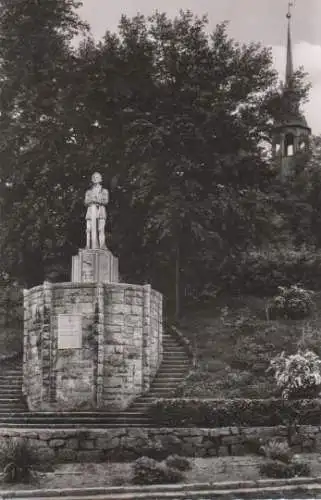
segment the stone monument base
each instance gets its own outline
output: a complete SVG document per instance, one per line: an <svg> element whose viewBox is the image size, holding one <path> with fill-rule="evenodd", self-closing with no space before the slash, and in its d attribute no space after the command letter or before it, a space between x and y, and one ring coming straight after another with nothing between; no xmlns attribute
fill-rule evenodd
<svg viewBox="0 0 321 500"><path fill-rule="evenodd" d="M97 283L116 283L119 281L118 262L118 258L113 255L108 249L80 249L77 256L72 257L72 271L71 282L84 283L96 282Z"/></svg>
<svg viewBox="0 0 321 500"><path fill-rule="evenodd" d="M24 291L24 342L23 387L30 411L72 411L97 408L106 410L121 411L127 408L136 397L148 391L162 361L162 295L147 285L135 285L119 283L47 283Z"/></svg>

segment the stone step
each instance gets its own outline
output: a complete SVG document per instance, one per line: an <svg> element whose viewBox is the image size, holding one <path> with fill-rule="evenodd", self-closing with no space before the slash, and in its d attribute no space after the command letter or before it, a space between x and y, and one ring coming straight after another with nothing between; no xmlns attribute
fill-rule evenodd
<svg viewBox="0 0 321 500"><path fill-rule="evenodd" d="M22 382L17 382L11 383L9 380L7 383L3 384L1 384L0 389L6 389L10 388L22 390L23 385Z"/></svg>
<svg viewBox="0 0 321 500"><path fill-rule="evenodd" d="M160 369L164 367L171 366L176 367L186 367L190 366L190 363L188 359L184 358L178 359L173 357L169 357L163 358L160 368Z"/></svg>
<svg viewBox="0 0 321 500"><path fill-rule="evenodd" d="M22 407L12 408L1 408L0 411L0 417L4 415L7 416L24 414L28 415L30 414L27 407L25 406L20 406Z"/></svg>
<svg viewBox="0 0 321 500"><path fill-rule="evenodd" d="M50 426L50 428L61 429L90 429L121 428L125 428L129 427L133 428L152 427L156 426L152 423L144 423L143 425L140 423L103 423L99 424L93 423L86 424L82 423L78 424L66 423L51 424L45 423L25 423L13 422L15 423L6 422L5 425L0 423L0 429L14 428L35 429L46 429Z"/></svg>
<svg viewBox="0 0 321 500"><path fill-rule="evenodd" d="M178 379L174 380L169 378L165 380L155 380L150 387L150 390L156 389L164 387L164 388L169 386L170 385L172 387L177 387L177 385L181 383L184 379L183 376L181 379L177 380Z"/></svg>
<svg viewBox="0 0 321 500"><path fill-rule="evenodd" d="M170 398L173 393L175 389L175 387L172 391L168 390L153 392L151 393L150 397L155 399L166 398Z"/></svg>
<svg viewBox="0 0 321 500"><path fill-rule="evenodd" d="M105 416L115 418L115 417L126 418L139 418L143 415L139 412L130 411L116 412L81 412L31 412L24 410L24 416L31 417L36 417L49 418L56 417L67 418L90 417L97 418L101 418ZM15 416L15 412L8 412L8 416ZM21 415L20 411L18 415Z"/></svg>
<svg viewBox="0 0 321 500"><path fill-rule="evenodd" d="M187 361L169 360L164 360L161 365L160 369L164 368L168 369L169 368L182 368L187 369L190 367L190 363Z"/></svg>
<svg viewBox="0 0 321 500"><path fill-rule="evenodd" d="M163 359L171 358L173 357L177 357L181 359L185 359L188 360L188 357L183 353L180 352L182 351L178 351L170 350L172 351L164 352L163 353Z"/></svg>
<svg viewBox="0 0 321 500"><path fill-rule="evenodd" d="M6 402L4 402L0 403L0 409L13 406L24 406L24 404L21 398L17 398L13 400L6 400Z"/></svg>
<svg viewBox="0 0 321 500"><path fill-rule="evenodd" d="M188 359L188 358L187 354L183 351L179 349L175 350L176 349L169 349L167 350L163 350L163 355L166 356L171 355L169 354L174 354L178 356L182 356Z"/></svg>
<svg viewBox="0 0 321 500"><path fill-rule="evenodd" d="M5 397L0 397L0 404L8 401L12 401L15 400L13 401L20 400L16 397L4 396ZM22 395L22 392L19 393Z"/></svg>
<svg viewBox="0 0 321 500"><path fill-rule="evenodd" d="M181 351L185 353L185 351L184 347L181 346L175 342L163 342L163 349L170 348L176 349Z"/></svg>
<svg viewBox="0 0 321 500"><path fill-rule="evenodd" d="M168 352L163 354L162 361L169 360L170 360L174 357L175 359L176 357L180 359L180 360L184 360L188 362L189 362L189 359L187 355L180 353L170 352Z"/></svg>
<svg viewBox="0 0 321 500"><path fill-rule="evenodd" d="M0 376L21 376L23 375L23 371L21 369L13 370L1 369L0 372Z"/></svg>
<svg viewBox="0 0 321 500"><path fill-rule="evenodd" d="M168 341L164 340L162 346L163 344L163 348L170 347L174 347L181 350L185 352L185 348L176 342L174 341Z"/></svg>
<svg viewBox="0 0 321 500"><path fill-rule="evenodd" d="M14 384L18 384L22 385L22 380L23 382L22 376L21 378L13 377L5 377L7 378L2 377L1 379L0 377L0 385Z"/></svg>
<svg viewBox="0 0 321 500"><path fill-rule="evenodd" d="M4 388L13 387L17 387L21 388L22 386L22 381L12 382L8 381L5 383L1 382L0 385L0 390Z"/></svg>
<svg viewBox="0 0 321 500"><path fill-rule="evenodd" d="M21 393L22 387L22 385L21 384L17 384L11 385L13 384L6 384L8 385L4 385L0 386L0 393L1 391L12 390L19 390Z"/></svg>
<svg viewBox="0 0 321 500"><path fill-rule="evenodd" d="M184 371L178 371L174 372L163 372L162 374L158 374L155 378L152 383L156 382L160 382L162 381L167 382L171 380L178 383L182 380L186 378L186 372Z"/></svg>
<svg viewBox="0 0 321 500"><path fill-rule="evenodd" d="M21 390L12 390L8 389L7 391L0 391L0 398L7 398L9 396L14 396L16 398L20 398L22 394Z"/></svg>
<svg viewBox="0 0 321 500"><path fill-rule="evenodd" d="M0 398L0 406L7 405L5 404L17 403L21 404L21 398L13 397L7 397L9 396Z"/></svg>
<svg viewBox="0 0 321 500"><path fill-rule="evenodd" d="M16 417L4 418L0 418L0 427L8 423L13 424L25 425L25 424L54 426L59 425L90 425L88 426L95 425L115 424L122 425L133 424L142 425L151 423L151 419L147 417L141 417L135 420L129 418L127 419L110 418L100 419L94 418L90 419L86 418L82 419L76 419L72 418L68 419L64 418L38 418L22 417L18 416Z"/></svg>
<svg viewBox="0 0 321 500"><path fill-rule="evenodd" d="M171 370L172 369L162 370L161 370L157 373L156 378L169 378L167 377L176 378L181 378L181 377L185 378L187 373L187 370L179 368Z"/></svg>
<svg viewBox="0 0 321 500"><path fill-rule="evenodd" d="M138 401L135 404L135 406L143 404L150 404L150 402L154 400L159 398L159 396L157 395L149 395L149 393L148 392L148 396L145 396L136 400ZM135 411L138 411L137 407Z"/></svg>
<svg viewBox="0 0 321 500"><path fill-rule="evenodd" d="M22 405L18 406L19 405L15 406L8 406L5 408L0 409L5 411L5 413L9 413L12 412L16 413L25 412L27 411L26 407ZM0 411L0 417L2 413L2 412L3 411Z"/></svg>
<svg viewBox="0 0 321 500"><path fill-rule="evenodd" d="M170 391L170 392L177 388L179 386L176 384L170 383L168 384L164 384L156 386L152 386L149 393L152 394L161 392L166 391Z"/></svg>

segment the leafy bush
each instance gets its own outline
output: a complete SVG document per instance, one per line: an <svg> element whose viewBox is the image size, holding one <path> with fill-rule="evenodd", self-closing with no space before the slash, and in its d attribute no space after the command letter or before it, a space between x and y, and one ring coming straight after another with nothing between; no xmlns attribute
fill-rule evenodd
<svg viewBox="0 0 321 500"><path fill-rule="evenodd" d="M34 449L29 444L27 440L22 438L11 438L1 442L0 447L0 465L3 470L3 481L9 483L29 483L36 479L34 467L40 463L40 458Z"/></svg>
<svg viewBox="0 0 321 500"><path fill-rule="evenodd" d="M304 351L309 350L314 352L321 358L321 332L320 327L309 322L309 323L305 324L302 329L302 333L301 337L297 343L298 350Z"/></svg>
<svg viewBox="0 0 321 500"><path fill-rule="evenodd" d="M161 426L182 427L196 426L212 428L216 427L237 426L267 426L288 425L294 421L298 424L315 425L320 425L321 399L297 399L289 400L280 398L276 399L269 399L158 399L149 407L149 414L157 424Z"/></svg>
<svg viewBox="0 0 321 500"><path fill-rule="evenodd" d="M185 471L190 469L191 467L190 460L189 462L188 458L177 455L171 455L166 458L165 462L167 466L181 471Z"/></svg>
<svg viewBox="0 0 321 500"><path fill-rule="evenodd" d="M296 354L286 356L284 352L272 359L268 371L275 371L274 376L278 387L282 392L282 397L286 399L296 397L315 397L320 390L321 382L321 360L318 355L313 352L308 350L304 351L299 350Z"/></svg>
<svg viewBox="0 0 321 500"><path fill-rule="evenodd" d="M224 284L229 284L233 291L238 290L247 293L253 293L261 296L273 294L278 286L289 286L294 283L302 283L306 286L315 290L319 289L321 277L321 252L312 247L304 246L297 248L290 245L271 245L268 247L244 252L233 261L227 260L226 264L221 271L221 279Z"/></svg>
<svg viewBox="0 0 321 500"><path fill-rule="evenodd" d="M305 289L296 285L293 285L289 287L285 287L279 286L278 289L279 293L273 297L267 307L267 313L268 319L275 319L279 318L292 319L302 319L309 316L313 312L314 303L312 299L313 292Z"/></svg>
<svg viewBox="0 0 321 500"><path fill-rule="evenodd" d="M287 464L290 463L293 457L293 453L289 445L286 441L281 441L277 439L272 439L266 444L261 447L262 452L267 458L277 460Z"/></svg>
<svg viewBox="0 0 321 500"><path fill-rule="evenodd" d="M310 476L310 468L308 464L304 463L298 463L294 462L290 463L283 463L279 461L270 461L260 466L260 475L270 478L285 478L302 477L306 477Z"/></svg>
<svg viewBox="0 0 321 500"><path fill-rule="evenodd" d="M160 463L153 459L148 457L141 457L134 462L133 467L133 483L142 485L155 484L166 484L177 483L182 481L184 476L180 470L168 466L164 463Z"/></svg>

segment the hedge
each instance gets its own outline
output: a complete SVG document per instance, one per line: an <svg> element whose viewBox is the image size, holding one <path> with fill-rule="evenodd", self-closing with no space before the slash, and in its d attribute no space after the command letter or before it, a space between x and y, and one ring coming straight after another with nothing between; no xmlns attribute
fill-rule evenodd
<svg viewBox="0 0 321 500"><path fill-rule="evenodd" d="M209 428L213 427L246 426L250 427L286 425L293 423L304 425L321 425L321 399L311 399L289 400L272 398L270 399L204 399L157 399L149 408L148 413L155 423L161 426L180 427L196 426Z"/></svg>

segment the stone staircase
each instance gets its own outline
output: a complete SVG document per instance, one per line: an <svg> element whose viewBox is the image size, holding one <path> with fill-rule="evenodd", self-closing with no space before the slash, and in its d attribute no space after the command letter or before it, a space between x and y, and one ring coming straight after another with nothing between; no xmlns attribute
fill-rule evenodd
<svg viewBox="0 0 321 500"><path fill-rule="evenodd" d="M91 411L55 412L29 412L22 394L22 360L18 359L1 363L0 370L0 428L14 428L18 427L29 428L59 428L63 429L88 427L92 428L121 427L152 427L154 422L145 414L152 401L156 398L169 397L174 389L185 379L190 367L190 361L185 349L171 333L165 333L163 337L163 361L148 393L138 398L126 411L120 412Z"/></svg>
<svg viewBox="0 0 321 500"><path fill-rule="evenodd" d="M149 392L145 395L141 396L131 405L130 410L139 412L143 414L146 412L149 406L155 398L162 398L169 397L171 394L185 378L191 366L189 357L184 346L182 346L174 336L168 332L163 335L163 360L159 370L152 384Z"/></svg>
<svg viewBox="0 0 321 500"><path fill-rule="evenodd" d="M20 356L6 361L1 361L0 366L0 427L8 414L13 413L25 412L28 411L22 393L22 361Z"/></svg>

